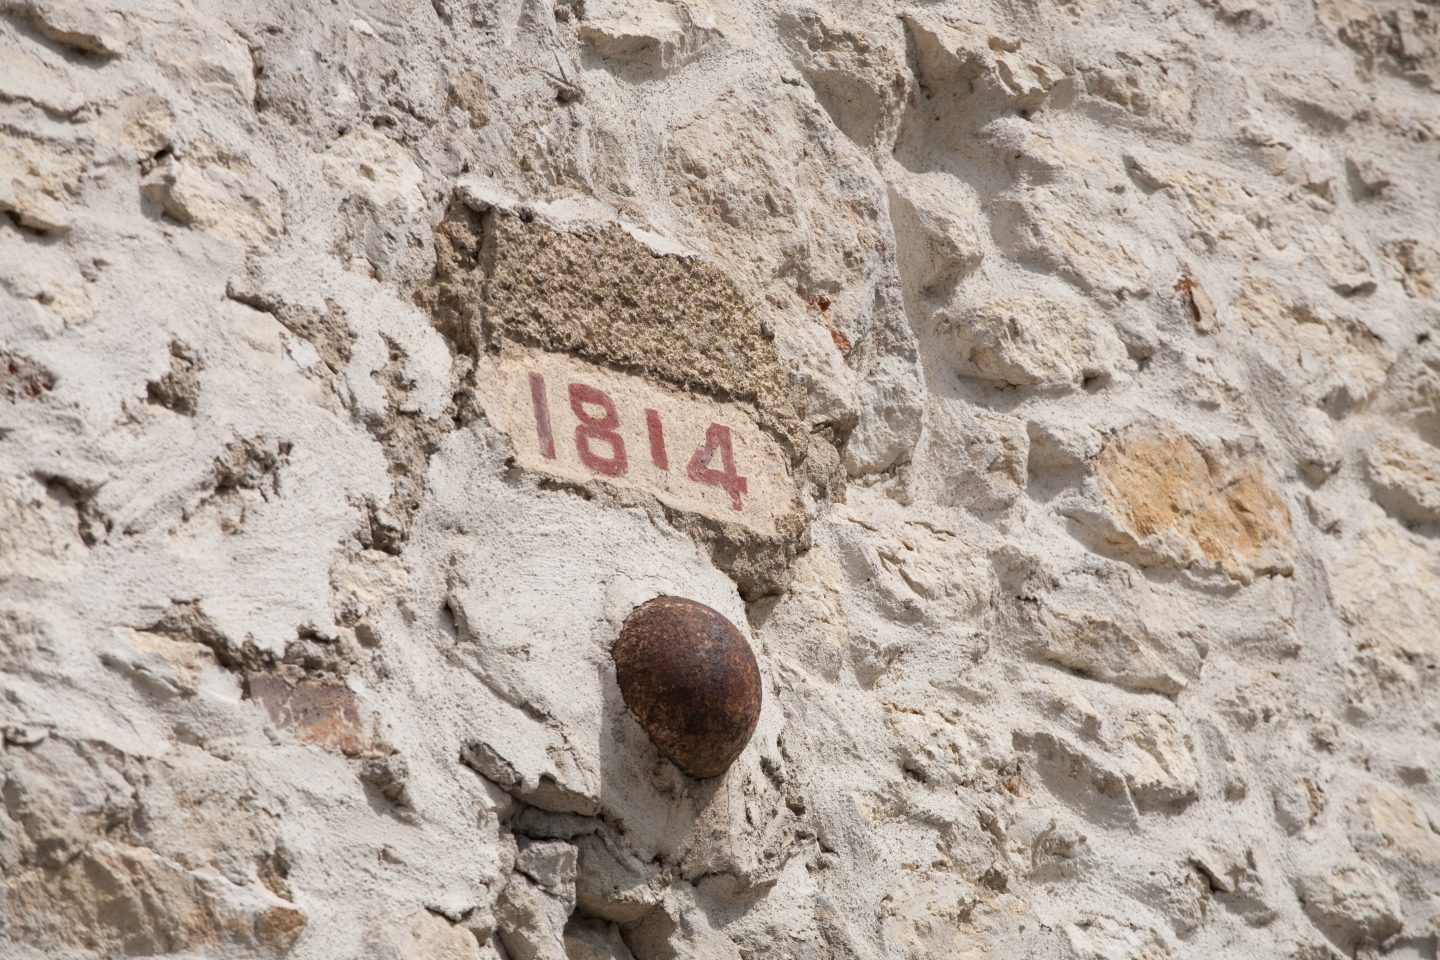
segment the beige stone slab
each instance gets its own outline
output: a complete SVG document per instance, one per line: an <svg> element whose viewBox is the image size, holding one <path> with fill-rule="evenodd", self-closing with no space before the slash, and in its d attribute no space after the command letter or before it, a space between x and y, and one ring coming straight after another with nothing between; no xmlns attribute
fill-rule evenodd
<svg viewBox="0 0 1440 960"><path fill-rule="evenodd" d="M560 354L516 348L482 361L480 395L491 422L508 435L520 466L561 479L585 483L600 482L652 494L667 505L769 535L777 533L777 518L795 510L794 485L785 454L778 444L759 428L752 413L741 404L718 401Z"/></svg>

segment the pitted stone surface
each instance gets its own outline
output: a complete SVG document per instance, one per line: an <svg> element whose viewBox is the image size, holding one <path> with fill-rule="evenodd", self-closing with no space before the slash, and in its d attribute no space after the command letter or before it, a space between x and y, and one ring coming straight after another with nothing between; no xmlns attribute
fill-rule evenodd
<svg viewBox="0 0 1440 960"><path fill-rule="evenodd" d="M1440 37L1434 4L1368 0L1102 0L894 4L686 0L349 2L0 1L0 903L0 957L84 960L115 956L573 960L931 958L1434 957L1440 921L1440 251ZM610 651L632 611L658 596L693 598L735 625L753 651L759 710L723 776L694 779L665 759L626 702Z"/></svg>

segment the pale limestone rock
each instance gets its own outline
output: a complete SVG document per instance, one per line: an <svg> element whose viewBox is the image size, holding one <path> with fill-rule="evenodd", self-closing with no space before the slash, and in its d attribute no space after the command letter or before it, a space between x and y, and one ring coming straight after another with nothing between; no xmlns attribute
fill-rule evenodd
<svg viewBox="0 0 1440 960"><path fill-rule="evenodd" d="M1003 97L1013 109L1028 111L1039 108L1063 74L1058 67L1022 52L1023 42L990 29L976 22L908 13L902 16L907 29L914 41L927 88L932 96L941 91L937 87L978 81L996 96Z"/></svg>
<svg viewBox="0 0 1440 960"><path fill-rule="evenodd" d="M1384 876L1372 867L1351 859L1332 863L1317 871L1306 874L1297 881L1296 890L1308 916L1343 943L1353 946L1378 944L1402 930L1401 908L1396 892Z"/></svg>
<svg viewBox="0 0 1440 960"><path fill-rule="evenodd" d="M84 166L83 149L78 143L49 142L20 136L8 131L0 131L0 211L8 212L25 228L49 234L63 233L74 224L72 206L79 176Z"/></svg>
<svg viewBox="0 0 1440 960"><path fill-rule="evenodd" d="M1009 193L994 201L996 216L992 230L1002 251L1019 262L1066 280L1082 292L1121 299L1147 292L1153 285L1152 277L1158 265L1157 256L1150 242L1132 227L1125 217L1115 215L1103 194L1079 193L1047 187Z"/></svg>
<svg viewBox="0 0 1440 960"><path fill-rule="evenodd" d="M1125 349L1112 328L1080 301L1061 301L1046 299L995 300L956 314L943 314L939 325L952 342L953 365L957 373L1005 386L1059 386L1075 388L1092 379L1107 379L1130 367Z"/></svg>
<svg viewBox="0 0 1440 960"><path fill-rule="evenodd" d="M0 481L0 576L64 582L82 564L89 550L82 534L75 496L60 485L43 486L28 477L14 481Z"/></svg>
<svg viewBox="0 0 1440 960"><path fill-rule="evenodd" d="M907 279L913 276L922 293L947 296L961 278L976 268L985 254L975 225L979 218L978 212L953 179L941 173L896 175L889 183L889 203L899 256L905 264Z"/></svg>
<svg viewBox="0 0 1440 960"><path fill-rule="evenodd" d="M1382 857L1416 865L1432 878L1440 867L1440 832L1431 816L1409 797L1382 783L1368 784L1357 805L1359 816L1352 826L1352 836L1358 848L1373 851Z"/></svg>
<svg viewBox="0 0 1440 960"><path fill-rule="evenodd" d="M368 946L378 960L479 960L492 955L487 951L483 952L473 935L462 927L453 925L444 918L429 912L418 912L410 917L394 918L372 924Z"/></svg>
<svg viewBox="0 0 1440 960"><path fill-rule="evenodd" d="M922 431L924 410L919 397L919 374L911 364L894 356L883 358L877 367L870 369L860 386L858 402L859 424L846 445L844 452L845 467L853 478L889 469L908 460Z"/></svg>
<svg viewBox="0 0 1440 960"><path fill-rule="evenodd" d="M564 925L574 907L574 886L569 887L568 896L553 894L520 873L512 876L497 902L496 917L499 925L498 936L508 955L519 960L566 960L564 941Z"/></svg>
<svg viewBox="0 0 1440 960"><path fill-rule="evenodd" d="M1351 637L1361 649L1377 649L1395 658L1432 657L1440 650L1440 635L1431 627L1440 617L1440 561L1424 544L1389 522L1380 520L1354 533L1327 561L1339 613L1349 627Z"/></svg>
<svg viewBox="0 0 1440 960"><path fill-rule="evenodd" d="M1431 248L1411 239L1401 239L1384 242L1381 247L1380 253L1392 266L1397 273L1407 295L1418 300L1432 302L1440 298L1440 256Z"/></svg>
<svg viewBox="0 0 1440 960"><path fill-rule="evenodd" d="M1316 6L1321 22L1336 34L1340 40L1360 54L1365 68L1371 70L1379 66L1387 66L1406 76L1435 88L1440 85L1440 31L1427 11L1402 9L1391 12L1360 0L1317 0Z"/></svg>
<svg viewBox="0 0 1440 960"><path fill-rule="evenodd" d="M1183 136L1191 135L1194 119L1194 95L1183 81L1186 72L1161 50L1127 50L1114 54L1093 66L1082 66L1079 73L1085 84L1086 93L1107 103L1117 106L1144 123Z"/></svg>
<svg viewBox="0 0 1440 960"><path fill-rule="evenodd" d="M1055 662L1088 675L1133 689L1150 690L1169 695L1176 695L1197 676L1203 659L1194 644L1149 627L1131 611L1067 609L1047 603L1042 609L1040 621L1045 631L1044 655Z"/></svg>
<svg viewBox="0 0 1440 960"><path fill-rule="evenodd" d="M640 68L659 74L671 72L696 55L701 48L719 33L716 18L702 3L693 6L649 0L621 3L614 0L585 3L585 14L579 32L581 38L601 56L627 68Z"/></svg>
<svg viewBox="0 0 1440 960"><path fill-rule="evenodd" d="M1341 445L1332 418L1318 408L1308 407L1299 412L1297 434L1294 439L1298 452L1299 470L1309 483L1316 485L1323 483L1339 469L1342 459Z"/></svg>
<svg viewBox="0 0 1440 960"><path fill-rule="evenodd" d="M777 336L777 343L783 360L792 366L794 376L804 390L807 399L806 416L813 425L831 425L845 429L853 426L859 420L858 401L859 385L854 371L847 366L845 355L832 330L819 323L788 324Z"/></svg>
<svg viewBox="0 0 1440 960"><path fill-rule="evenodd" d="M1124 921L1105 914L1094 914L1064 924L1064 931L1074 960L1165 960L1172 956L1164 941L1155 930Z"/></svg>
<svg viewBox="0 0 1440 960"><path fill-rule="evenodd" d="M14 101L32 104L50 113L65 117L75 116L87 103L86 92L62 57L15 43L13 28L0 28L0 37L6 40L0 47L0 101Z"/></svg>
<svg viewBox="0 0 1440 960"><path fill-rule="evenodd" d="M781 15L780 31L794 51L799 67L821 105L839 129L860 147L879 151L893 141L912 82L903 65L903 54L884 33L836 17L834 12L802 7Z"/></svg>
<svg viewBox="0 0 1440 960"><path fill-rule="evenodd" d="M103 5L78 2L74 0L6 0L2 8L20 17L53 42L84 54L110 57L122 54L133 39L133 29L118 9L108 9Z"/></svg>
<svg viewBox="0 0 1440 960"><path fill-rule="evenodd" d="M1290 834L1298 833L1316 825L1327 804L1326 794L1321 786L1313 779L1306 777L1284 778L1277 786L1272 799L1276 819L1285 831Z"/></svg>
<svg viewBox="0 0 1440 960"><path fill-rule="evenodd" d="M1369 479L1375 499L1392 515L1405 522L1417 524L1431 524L1440 522L1440 450L1412 435L1392 431L1378 438L1367 457Z"/></svg>
<svg viewBox="0 0 1440 960"><path fill-rule="evenodd" d="M1190 737L1171 717L1156 712L1129 718L1125 723L1122 748L1126 770L1125 776L1132 795L1140 806L1186 803L1199 797L1199 772L1194 759Z"/></svg>
<svg viewBox="0 0 1440 960"><path fill-rule="evenodd" d="M925 430L916 449L909 486L914 499L943 506L961 506L980 513L1000 512L1015 502L1025 490L1029 442L1023 424L1016 419L964 405L936 401L929 410Z"/></svg>
<svg viewBox="0 0 1440 960"><path fill-rule="evenodd" d="M168 156L147 175L142 185L143 192L165 215L183 225L197 227L222 238L244 244L257 245L279 234L283 216L277 191L262 171L245 162L190 163Z"/></svg>
<svg viewBox="0 0 1440 960"><path fill-rule="evenodd" d="M414 283L429 276L435 264L430 233L429 214L423 190L423 176L407 151L394 141L374 131L364 128L349 133L330 147L321 163L325 176L348 194L344 209L345 229L341 244L353 259L363 260L380 279L393 279L403 283Z"/></svg>
<svg viewBox="0 0 1440 960"><path fill-rule="evenodd" d="M1329 391L1339 387L1357 402L1369 398L1384 381L1392 360L1383 342L1361 322L1306 302L1293 302L1272 284L1249 277L1243 283L1239 294L1230 304L1230 312L1246 328L1278 349L1275 366L1281 375L1315 382L1321 391Z"/></svg>

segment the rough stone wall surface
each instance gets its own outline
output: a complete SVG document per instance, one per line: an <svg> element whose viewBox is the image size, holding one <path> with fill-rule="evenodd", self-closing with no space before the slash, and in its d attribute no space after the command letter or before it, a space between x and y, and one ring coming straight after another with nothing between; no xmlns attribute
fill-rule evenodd
<svg viewBox="0 0 1440 960"><path fill-rule="evenodd" d="M893 8L860 0L4 0L0 2L0 956L658 960L659 958L1436 958L1440 938L1440 6L1434 0L980 0ZM692 781L660 755L623 705L609 654L621 622L640 602L670 593L705 602L748 635L764 691L758 730L728 774ZM525 356L581 373L536 389L536 424L501 414L495 384L523 383ZM774 494L764 523L753 522L738 477L764 475ZM599 395L665 399L654 430ZM567 447L568 471L547 471L542 428Z"/></svg>

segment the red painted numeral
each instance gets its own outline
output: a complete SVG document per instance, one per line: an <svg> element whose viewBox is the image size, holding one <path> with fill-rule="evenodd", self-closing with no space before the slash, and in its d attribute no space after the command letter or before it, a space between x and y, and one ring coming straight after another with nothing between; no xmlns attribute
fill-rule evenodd
<svg viewBox="0 0 1440 960"><path fill-rule="evenodd" d="M571 383L569 387L569 400L571 409L580 422L575 431L576 450L582 462L593 471L609 476L620 476L626 472L628 465L624 441L616 429L619 425L619 418L613 399L603 391L583 384ZM591 445L593 440L602 440L610 447L610 456L603 457L595 453ZM604 416L592 416L585 405L601 407Z"/></svg>
<svg viewBox="0 0 1440 960"><path fill-rule="evenodd" d="M736 473L729 427L712 423L707 431L704 446L696 450L687 467L687 476L698 483L719 487L730 494L732 508L737 511L742 510L741 497L748 489L747 479ZM710 465L717 451L720 455L721 469L715 469Z"/></svg>
<svg viewBox="0 0 1440 960"><path fill-rule="evenodd" d="M650 449L653 464L658 470L668 471L668 457L666 449L662 423L658 412L653 409L645 409Z"/></svg>
<svg viewBox="0 0 1440 960"><path fill-rule="evenodd" d="M548 399L544 377L539 372L531 372L529 376L532 404L534 412L541 453L545 458L554 460L556 456Z"/></svg>

